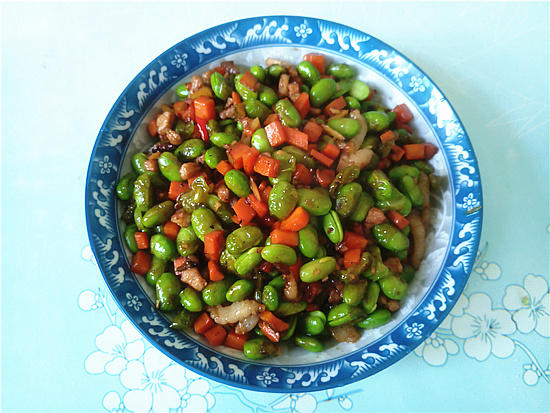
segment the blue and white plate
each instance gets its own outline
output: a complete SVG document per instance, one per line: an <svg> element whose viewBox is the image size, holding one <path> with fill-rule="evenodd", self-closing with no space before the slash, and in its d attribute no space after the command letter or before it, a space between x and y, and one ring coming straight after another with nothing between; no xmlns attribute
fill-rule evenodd
<svg viewBox="0 0 550 413"><path fill-rule="evenodd" d="M409 353L434 331L455 304L472 270L481 234L482 204L481 184L476 159L467 135L458 117L442 93L420 69L393 48L363 32L329 21L293 16L268 16L235 21L206 30L179 43L162 54L141 71L118 98L100 130L89 164L86 193L86 216L90 242L104 278L120 308L151 343L171 358L197 373L226 384L248 389L281 392L315 391L345 385L372 375L394 363ZM408 296L390 323L380 329L365 331L358 343L332 343L323 354L311 353L296 347L284 348L280 357L258 362L245 359L241 352L225 348L212 348L202 337L171 330L168 319L154 308L154 292L141 277L136 277L129 269L129 253L123 244L119 219L121 211L114 189L119 178L130 169L129 161L133 153L144 150L150 141L145 127L163 103L176 101L175 89L184 81L227 60L243 65L264 64L268 56L296 64L309 52L322 52L328 61L345 62L353 66L361 79L378 91L382 101L388 108L405 102L414 114L412 125L417 135L441 148L431 162L443 182L442 190L433 197L432 222L427 241L427 256L410 287Z"/></svg>

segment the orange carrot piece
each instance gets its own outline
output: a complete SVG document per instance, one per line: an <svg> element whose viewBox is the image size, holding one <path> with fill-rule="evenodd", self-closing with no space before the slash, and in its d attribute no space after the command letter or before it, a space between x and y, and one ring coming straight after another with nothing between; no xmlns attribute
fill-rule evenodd
<svg viewBox="0 0 550 413"><path fill-rule="evenodd" d="M239 82L253 92L256 88L257 83L258 85L258 81L254 75L248 70L244 72Z"/></svg>
<svg viewBox="0 0 550 413"><path fill-rule="evenodd" d="M335 177L335 172L334 170L326 169L317 169L316 172L316 177L319 184L323 187L328 188L334 179Z"/></svg>
<svg viewBox="0 0 550 413"><path fill-rule="evenodd" d="M272 158L263 154L260 154L256 161L254 165L254 172L264 176L269 177L276 178L278 175L281 163L281 161Z"/></svg>
<svg viewBox="0 0 550 413"><path fill-rule="evenodd" d="M166 236L170 239L175 242L180 229L180 226L174 222L170 221L167 221L164 225L164 232Z"/></svg>
<svg viewBox="0 0 550 413"><path fill-rule="evenodd" d="M395 138L393 131L389 130L380 135L380 139L382 143L385 143Z"/></svg>
<svg viewBox="0 0 550 413"><path fill-rule="evenodd" d="M288 329L290 325L284 321L276 317L271 311L267 310L266 310L260 313L260 319L265 322L272 326L276 331L280 332L284 331Z"/></svg>
<svg viewBox="0 0 550 413"><path fill-rule="evenodd" d="M289 231L285 231L278 229L274 229L270 234L272 244L283 244L292 247L297 247L299 244L299 239L298 232Z"/></svg>
<svg viewBox="0 0 550 413"><path fill-rule="evenodd" d="M239 94L235 91L233 91L231 96L234 104L237 105L242 102L242 101Z"/></svg>
<svg viewBox="0 0 550 413"><path fill-rule="evenodd" d="M230 330L232 331L229 331L225 340L224 345L233 349L242 351L244 347L244 345L248 339L249 335L248 333L244 334L238 334L233 331L235 330Z"/></svg>
<svg viewBox="0 0 550 413"><path fill-rule="evenodd" d="M333 116L334 114L331 109L340 110L346 108L347 104L343 96L341 96L328 103L325 107L324 111L327 116Z"/></svg>
<svg viewBox="0 0 550 413"><path fill-rule="evenodd" d="M223 326L217 324L208 330L204 333L205 338L207 339L212 346L218 346L224 343L225 339L226 339L227 333Z"/></svg>
<svg viewBox="0 0 550 413"><path fill-rule="evenodd" d="M260 200L258 200L256 196L254 194L250 194L247 198L248 203L250 204L256 213L260 218L263 218L268 212L268 205L267 205Z"/></svg>
<svg viewBox="0 0 550 413"><path fill-rule="evenodd" d="M322 126L317 123L312 121L308 121L303 128L303 132L307 134L309 139L308 138L309 142L313 143L317 142L319 138L320 138L323 132Z"/></svg>
<svg viewBox="0 0 550 413"><path fill-rule="evenodd" d="M306 151L308 150L308 140L309 138L307 134L298 130L299 129L283 126L287 139L290 144Z"/></svg>
<svg viewBox="0 0 550 413"><path fill-rule="evenodd" d="M363 236L355 233L351 231L344 231L343 244L349 249L359 249L364 250L368 244L368 240Z"/></svg>
<svg viewBox="0 0 550 413"><path fill-rule="evenodd" d="M147 127L147 130L149 134L151 137L155 137L158 133L157 118L156 120L156 117L150 121Z"/></svg>
<svg viewBox="0 0 550 413"><path fill-rule="evenodd" d="M305 60L311 62L317 69L320 73L321 75L325 75L325 71L324 66L325 68L324 59L324 55L323 55L319 53L310 53L303 56L303 60Z"/></svg>
<svg viewBox="0 0 550 413"><path fill-rule="evenodd" d="M287 142L287 137L284 130L283 126L280 121L276 120L266 125L264 128L269 142L272 147L276 147L283 144L283 143Z"/></svg>
<svg viewBox="0 0 550 413"><path fill-rule="evenodd" d="M199 334L203 334L207 331L215 326L216 324L210 317L207 312L203 312L197 319L194 323L194 330Z"/></svg>
<svg viewBox="0 0 550 413"><path fill-rule="evenodd" d="M394 144L391 149L391 153L387 156L391 159L392 162L397 162L402 158L405 153L405 151L399 146Z"/></svg>
<svg viewBox="0 0 550 413"><path fill-rule="evenodd" d="M398 212L394 210L392 210L387 212L387 216L398 228L402 230L403 229L409 225L409 221Z"/></svg>
<svg viewBox="0 0 550 413"><path fill-rule="evenodd" d="M299 97L294 101L293 105L300 115L303 120L307 115L310 109L309 93L303 92L299 95Z"/></svg>
<svg viewBox="0 0 550 413"><path fill-rule="evenodd" d="M180 194L184 192L188 189L188 184L184 182L172 181L171 181L168 192L168 198L175 201Z"/></svg>
<svg viewBox="0 0 550 413"><path fill-rule="evenodd" d="M135 232L134 235L135 240L137 245L140 250L144 250L149 248L149 241L148 234L144 232Z"/></svg>
<svg viewBox="0 0 550 413"><path fill-rule="evenodd" d="M226 173L230 170L234 169L232 165L227 161L225 160L221 160L223 161L220 161L216 168L221 174L225 176Z"/></svg>
<svg viewBox="0 0 550 413"><path fill-rule="evenodd" d="M340 148L336 145L330 142L328 142L321 152L324 155L334 160L339 156L340 152Z"/></svg>
<svg viewBox="0 0 550 413"><path fill-rule="evenodd" d="M131 270L136 274L144 276L148 271L150 267L151 261L151 255L143 250L139 250L136 254L133 255L131 265Z"/></svg>
<svg viewBox="0 0 550 413"><path fill-rule="evenodd" d="M212 98L205 96L200 96L193 100L195 112L195 117L202 118L206 123L210 120L215 119L216 115L215 102Z"/></svg>
<svg viewBox="0 0 550 413"><path fill-rule="evenodd" d="M361 258L361 253L362 253L361 249L357 248L356 249L352 249L345 252L343 260L344 265L345 269L349 269L353 264L356 264L360 262Z"/></svg>
<svg viewBox="0 0 550 413"><path fill-rule="evenodd" d="M216 230L211 232L204 235L204 253L208 259L214 261L218 261L222 251L225 247L225 236L223 230Z"/></svg>
<svg viewBox="0 0 550 413"><path fill-rule="evenodd" d="M405 150L405 155L404 155L406 160L415 160L424 159L425 155L425 148L424 144L408 144L403 146L404 152Z"/></svg>
<svg viewBox="0 0 550 413"><path fill-rule="evenodd" d="M268 115L264 122L264 127L269 124L275 121L280 121L280 119L277 113L273 113L269 115Z"/></svg>
<svg viewBox="0 0 550 413"><path fill-rule="evenodd" d="M268 338L270 341L274 342L278 342L280 339L280 333L276 331L269 325L263 321L259 321L258 324L259 327L264 336Z"/></svg>
<svg viewBox="0 0 550 413"><path fill-rule="evenodd" d="M232 207L235 212L237 216L241 221L242 226L248 225L256 215L255 210L247 202L245 197L241 197Z"/></svg>
<svg viewBox="0 0 550 413"><path fill-rule="evenodd" d="M401 122L406 123L407 123L414 118L410 110L406 104L400 104L395 107L392 111L396 113L396 119Z"/></svg>
<svg viewBox="0 0 550 413"><path fill-rule="evenodd" d="M333 164L334 160L316 150L317 149L313 149L310 151L310 155L327 167L329 167Z"/></svg>
<svg viewBox="0 0 550 413"><path fill-rule="evenodd" d="M309 215L306 210L299 205L288 217L281 222L280 229L284 231L292 231L296 232L304 228L308 224L309 220Z"/></svg>
<svg viewBox="0 0 550 413"><path fill-rule="evenodd" d="M296 181L301 184L303 185L310 186L313 182L314 176L312 171L305 166L301 164L297 164L296 166L296 170L293 175L292 177L292 181Z"/></svg>
<svg viewBox="0 0 550 413"><path fill-rule="evenodd" d="M244 154L250 150L250 146L249 146L239 141L232 143L226 151L228 158L229 162L232 164L235 169L243 169L243 158Z"/></svg>
<svg viewBox="0 0 550 413"><path fill-rule="evenodd" d="M209 277L210 281L220 281L224 279L224 276L217 263L218 262L212 261L208 261L208 269Z"/></svg>
<svg viewBox="0 0 550 413"><path fill-rule="evenodd" d="M254 168L256 161L257 160L259 156L259 152L255 147L251 147L246 153L244 153L242 158L243 160L243 169L246 174L250 176L254 173Z"/></svg>

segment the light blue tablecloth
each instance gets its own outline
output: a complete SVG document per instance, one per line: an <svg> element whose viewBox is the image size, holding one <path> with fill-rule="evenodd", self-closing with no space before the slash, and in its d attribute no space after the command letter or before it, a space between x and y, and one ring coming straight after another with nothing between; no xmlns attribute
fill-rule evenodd
<svg viewBox="0 0 550 413"><path fill-rule="evenodd" d="M550 366L549 361L549 3L312 3L292 2L267 4L247 3L68 3L44 4L2 3L2 153L1 406L3 411L97 412L155 411L243 412L438 411L549 411ZM84 219L84 194L86 171L93 144L106 113L127 84L147 63L170 46L205 28L235 19L267 14L307 15L334 20L366 32L390 44L420 66L445 93L465 125L479 160L484 193L484 223L479 257L465 292L446 322L412 354L374 377L332 391L287 395L242 391L203 379L169 361L137 334L112 300L91 254Z"/></svg>

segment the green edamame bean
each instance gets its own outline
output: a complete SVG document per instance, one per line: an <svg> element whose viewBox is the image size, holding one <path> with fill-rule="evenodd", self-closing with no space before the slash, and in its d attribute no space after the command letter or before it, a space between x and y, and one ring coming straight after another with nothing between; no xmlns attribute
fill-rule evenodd
<svg viewBox="0 0 550 413"><path fill-rule="evenodd" d="M332 210L329 213L323 216L323 228L329 240L335 244L342 242L343 238L344 232L340 219L336 211Z"/></svg>
<svg viewBox="0 0 550 413"><path fill-rule="evenodd" d="M276 150L270 145L268 138L264 128L258 128L253 134L251 138L251 146L256 148L260 153L269 152L267 153L272 153Z"/></svg>
<svg viewBox="0 0 550 413"><path fill-rule="evenodd" d="M116 191L119 198L124 201L130 200L132 198L134 189L134 183L137 177L136 173L130 172L122 177L117 184Z"/></svg>
<svg viewBox="0 0 550 413"><path fill-rule="evenodd" d="M134 210L134 214L133 215L134 221L138 229L144 232L149 232L150 229L144 227L142 222L143 218L143 213L140 209L136 207Z"/></svg>
<svg viewBox="0 0 550 413"><path fill-rule="evenodd" d="M299 273L300 273L300 279L304 282L310 283L321 280L329 275L336 269L337 263L335 258L327 256L319 259L315 259L301 266Z"/></svg>
<svg viewBox="0 0 550 413"><path fill-rule="evenodd" d="M292 315L297 314L304 311L307 306L307 302L303 301L297 302L286 302L284 301L280 303L278 308L274 312L275 315L279 317L284 317Z"/></svg>
<svg viewBox="0 0 550 413"><path fill-rule="evenodd" d="M206 305L213 306L219 305L223 304L226 300L226 295L228 291L234 280L230 277L227 277L220 281L209 282L206 287L202 291L202 299Z"/></svg>
<svg viewBox="0 0 550 413"><path fill-rule="evenodd" d="M228 206L227 204L222 202L218 196L211 194L209 194L206 199L205 203L207 207L211 209L217 216L221 221L223 225L230 226L234 224L231 218L234 214L232 210Z"/></svg>
<svg viewBox="0 0 550 413"><path fill-rule="evenodd" d="M387 116L384 112L376 111L369 111L363 114L367 122L369 132L379 132L389 127L389 121Z"/></svg>
<svg viewBox="0 0 550 413"><path fill-rule="evenodd" d="M328 190L331 197L336 197L343 186L350 183L354 181L359 177L361 172L360 168L356 165L350 165L338 173L330 185Z"/></svg>
<svg viewBox="0 0 550 413"><path fill-rule="evenodd" d="M252 99L257 99L258 95L258 93L254 91L251 90L240 82L242 78L243 74L237 74L234 79L234 83L235 89L242 99L244 101Z"/></svg>
<svg viewBox="0 0 550 413"><path fill-rule="evenodd" d="M134 199L136 203L136 209L143 212L147 211L148 209L152 207L154 194L150 176L146 171L140 175L136 180L134 184L134 189L133 193Z"/></svg>
<svg viewBox="0 0 550 413"><path fill-rule="evenodd" d="M341 325L348 324L354 321L358 318L363 314L362 310L358 307L354 307L349 305L345 303L341 303L332 308L329 312L327 317L327 321L329 326L334 327Z"/></svg>
<svg viewBox="0 0 550 413"><path fill-rule="evenodd" d="M265 75L266 77L265 71L262 66L257 65L253 65L249 70L252 75L254 75L259 82L263 83L265 80Z"/></svg>
<svg viewBox="0 0 550 413"><path fill-rule="evenodd" d="M174 204L171 200L167 200L148 209L143 216L143 225L148 228L151 228L164 223L168 221L174 212Z"/></svg>
<svg viewBox="0 0 550 413"><path fill-rule="evenodd" d="M359 110L361 106L359 101L355 98L351 96L347 96L343 99L345 100L347 109L352 110L356 109Z"/></svg>
<svg viewBox="0 0 550 413"><path fill-rule="evenodd" d="M391 251L396 252L406 250L409 246L409 239L405 236L401 230L395 226L387 222L376 225L373 227L372 231L378 243L378 244Z"/></svg>
<svg viewBox="0 0 550 413"><path fill-rule="evenodd" d="M366 180L366 184L373 194L377 200L382 201L389 199L393 192L393 187L390 182L386 175L380 170L373 170L375 171L369 172Z"/></svg>
<svg viewBox="0 0 550 413"><path fill-rule="evenodd" d="M374 206L374 200L371 195L365 192L362 192L359 201L356 206L349 218L353 221L360 222L364 221L367 215L369 210Z"/></svg>
<svg viewBox="0 0 550 413"><path fill-rule="evenodd" d="M243 300L249 297L254 291L255 287L254 283L250 280L246 279L239 279L232 284L229 288L226 294L226 300L233 303Z"/></svg>
<svg viewBox="0 0 550 413"><path fill-rule="evenodd" d="M249 180L246 174L241 171L236 169L232 169L225 174L224 179L226 186L234 193L240 198L245 197L251 194L251 188L250 190Z"/></svg>
<svg viewBox="0 0 550 413"><path fill-rule="evenodd" d="M177 251L181 256L185 257L189 256L193 254L198 250L199 244L199 240L191 226L187 227L184 227L179 230L176 240Z"/></svg>
<svg viewBox="0 0 550 413"><path fill-rule="evenodd" d="M193 160L202 154L205 147L204 141L200 139L192 138L194 139L189 139L183 142L174 152L178 159L185 161L189 161Z"/></svg>
<svg viewBox="0 0 550 413"><path fill-rule="evenodd" d="M327 256L327 252L325 247L323 245L319 245L318 251L317 252L313 258L318 259L322 258Z"/></svg>
<svg viewBox="0 0 550 413"><path fill-rule="evenodd" d="M401 178L400 190L401 188L402 192L408 196L411 202L413 207L420 207L423 202L423 195L416 181L410 176L405 176Z"/></svg>
<svg viewBox="0 0 550 413"><path fill-rule="evenodd" d="M325 350L325 344L313 337L305 336L295 336L294 339L296 344L306 350L317 353Z"/></svg>
<svg viewBox="0 0 550 413"><path fill-rule="evenodd" d="M378 280L381 290L388 298L396 300L400 300L404 298L407 294L408 290L408 284L400 277L392 273L384 277L383 277Z"/></svg>
<svg viewBox="0 0 550 413"><path fill-rule="evenodd" d="M189 89L188 91L187 86L184 82L183 84L179 85L176 91L177 96L181 99L179 100L183 100L189 96Z"/></svg>
<svg viewBox="0 0 550 413"><path fill-rule="evenodd" d="M127 225L124 231L124 239L127 246L129 250L133 253L137 253L139 249L136 242L134 234L139 231L138 230L138 226L134 224L130 224L132 225Z"/></svg>
<svg viewBox="0 0 550 413"><path fill-rule="evenodd" d="M229 145L233 142L238 141L239 139L237 135L223 132L215 132L217 133L213 133L210 137L212 144L218 147L223 148Z"/></svg>
<svg viewBox="0 0 550 413"><path fill-rule="evenodd" d="M285 285L285 280L283 276L282 275L278 275L267 284L273 286L276 290L281 291L282 291Z"/></svg>
<svg viewBox="0 0 550 413"><path fill-rule="evenodd" d="M211 87L215 95L219 98L225 101L231 96L233 89L225 77L218 72L214 70L210 78Z"/></svg>
<svg viewBox="0 0 550 413"><path fill-rule="evenodd" d="M149 269L145 276L148 284L154 287L157 281L160 277L165 271L166 261L157 257L154 254L151 258L151 264Z"/></svg>
<svg viewBox="0 0 550 413"><path fill-rule="evenodd" d="M187 139L188 138L193 134L194 130L194 123L191 121L185 121L181 119L177 119L176 125L174 129L176 133L178 133L183 139Z"/></svg>
<svg viewBox="0 0 550 413"><path fill-rule="evenodd" d="M283 220L288 217L295 208L299 198L298 192L294 186L288 182L284 181L280 181L274 185L271 191L268 202L269 210L270 214L280 220ZM229 174L230 170L226 175Z"/></svg>
<svg viewBox="0 0 550 413"><path fill-rule="evenodd" d="M332 63L327 70L328 75L332 75L337 79L341 79L350 78L354 76L354 71L352 67L344 63Z"/></svg>
<svg viewBox="0 0 550 413"><path fill-rule="evenodd" d="M367 330L377 328L382 326L388 323L391 319L391 313L386 309L378 309L370 314L363 320L356 324L359 327Z"/></svg>
<svg viewBox="0 0 550 413"><path fill-rule="evenodd" d="M321 75L318 69L309 61L304 60L297 65L296 69L300 77L307 86L311 87L317 83L321 79Z"/></svg>
<svg viewBox="0 0 550 413"><path fill-rule="evenodd" d="M179 295L181 304L185 307L184 308L191 312L198 312L202 311L203 306L202 297L200 293L196 290L191 287L188 287L181 291Z"/></svg>
<svg viewBox="0 0 550 413"><path fill-rule="evenodd" d="M271 88L267 86L263 85L259 88L258 100L261 102L269 108L276 104L278 100L279 100L276 92Z"/></svg>
<svg viewBox="0 0 550 413"><path fill-rule="evenodd" d="M360 130L360 126L358 121L352 118L339 118L333 119L328 121L328 126L340 133L346 138L351 138L357 134Z"/></svg>
<svg viewBox="0 0 550 413"><path fill-rule="evenodd" d="M238 257L235 263L234 267L236 272L240 275L244 275L249 273L253 271L255 267L259 265L262 261L261 255L258 251L258 247L253 247Z"/></svg>
<svg viewBox="0 0 550 413"><path fill-rule="evenodd" d="M274 187L278 182L283 181L290 182L293 174L296 169L296 158L288 152L282 150L278 150L272 154L272 158L281 161L277 178L269 177L270 182Z"/></svg>
<svg viewBox="0 0 550 413"><path fill-rule="evenodd" d="M215 169L221 161L227 159L226 152L223 148L215 146L205 151L204 158L206 165L211 169Z"/></svg>
<svg viewBox="0 0 550 413"><path fill-rule="evenodd" d="M176 246L172 240L162 234L156 234L151 237L150 242L150 247L151 253L161 259L167 261L171 259L176 253Z"/></svg>
<svg viewBox="0 0 550 413"><path fill-rule="evenodd" d="M290 101L282 99L276 103L274 108L276 113L278 114L282 124L289 127L296 127L300 126L301 122L301 117L299 113Z"/></svg>
<svg viewBox="0 0 550 413"><path fill-rule="evenodd" d="M360 184L356 182L352 182L345 185L339 192L336 198L335 203L335 209L338 214L342 217L346 218L350 216L354 211L360 200L363 193L362 188Z"/></svg>
<svg viewBox="0 0 550 413"><path fill-rule="evenodd" d="M280 65L276 64L275 64L268 67L268 76L274 79L278 79L281 75L286 73L286 71L284 67Z"/></svg>
<svg viewBox="0 0 550 413"><path fill-rule="evenodd" d="M344 286L342 293L343 301L347 304L351 306L357 306L360 304L364 297L367 286L367 280L360 280L355 283L349 283Z"/></svg>
<svg viewBox="0 0 550 413"><path fill-rule="evenodd" d="M365 83L360 80L356 79L354 79L351 83L351 87L349 92L350 96L354 97L360 101L367 99L370 93L370 89L369 88Z"/></svg>
<svg viewBox="0 0 550 413"><path fill-rule="evenodd" d="M163 311L172 311L178 306L178 296L181 289L181 281L172 272L165 272L158 278L156 285L156 307Z"/></svg>
<svg viewBox="0 0 550 413"><path fill-rule="evenodd" d="M268 106L258 100L249 100L245 102L245 110L247 114L250 118L259 118L262 122L272 113Z"/></svg>
<svg viewBox="0 0 550 413"><path fill-rule="evenodd" d="M230 253L227 249L224 249L221 254L220 256L220 260L219 261L221 266L227 271L228 271L232 273L236 273L234 267L235 262L239 255L235 255Z"/></svg>
<svg viewBox="0 0 550 413"><path fill-rule="evenodd" d="M182 330L191 329L199 315L198 313L192 313L183 308L174 318L170 324L170 328L182 331Z"/></svg>
<svg viewBox="0 0 550 413"><path fill-rule="evenodd" d="M403 280L408 283L409 283L414 279L415 275L415 271L413 267L411 265L405 264L404 266L403 264L403 269L400 275Z"/></svg>
<svg viewBox="0 0 550 413"><path fill-rule="evenodd" d="M229 253L235 255L239 255L251 248L257 246L263 241L263 231L256 226L247 225L247 226L242 227L235 230L228 235L226 239L226 248Z"/></svg>
<svg viewBox="0 0 550 413"><path fill-rule="evenodd" d="M181 182L182 179L179 173L182 164L174 154L170 152L163 152L158 159L158 164L161 174L169 180Z"/></svg>
<svg viewBox="0 0 550 413"><path fill-rule="evenodd" d="M319 107L326 103L332 96L336 90L336 83L333 79L329 78L325 78L320 80L311 87L310 94L310 103L315 107Z"/></svg>
<svg viewBox="0 0 550 413"><path fill-rule="evenodd" d="M317 164L316 163L315 159L311 156L305 151L301 149L294 146L289 145L282 148L283 151L291 155L295 158L297 164L301 164L311 169L315 168Z"/></svg>
<svg viewBox="0 0 550 413"><path fill-rule="evenodd" d="M261 257L266 261L273 263L279 263L291 266L295 264L297 260L297 255L293 248L286 245L280 244L272 244L262 248Z"/></svg>
<svg viewBox="0 0 550 413"><path fill-rule="evenodd" d="M279 299L277 291L272 285L269 284L264 287L262 295L262 301L263 303L269 311L275 311L279 304Z"/></svg>
<svg viewBox="0 0 550 413"><path fill-rule="evenodd" d="M385 213L390 210L394 210L398 212L403 216L407 216L411 210L412 204L410 200L398 190L396 188L392 188L392 191L390 197L384 200L379 200L376 202L376 206Z"/></svg>
<svg viewBox="0 0 550 413"><path fill-rule="evenodd" d="M369 282L367 286L364 298L361 303L361 305L366 314L369 314L376 310L377 306L378 299L380 292L380 285L376 282Z"/></svg>
<svg viewBox="0 0 550 413"><path fill-rule="evenodd" d="M419 169L413 166L407 165L400 165L395 167L394 167L388 171L387 176L390 179L396 184L404 177L407 176L411 177L415 179L418 179L420 173Z"/></svg>
<svg viewBox="0 0 550 413"><path fill-rule="evenodd" d="M280 337L280 341L284 341L290 339L294 334L298 321L298 317L296 316L291 316L288 321L289 327L288 329L283 332Z"/></svg>
<svg viewBox="0 0 550 413"><path fill-rule="evenodd" d="M144 165L144 163L148 158L146 154L144 153L137 153L135 154L134 154L131 160L131 164L135 172L139 174L143 174L143 173L147 172L147 170Z"/></svg>
<svg viewBox="0 0 550 413"><path fill-rule="evenodd" d="M314 258L317 253L319 249L319 244L318 235L316 230L314 226L308 223L305 227L298 231L299 241L299 248L301 253L306 257L310 258Z"/></svg>
<svg viewBox="0 0 550 413"><path fill-rule="evenodd" d="M280 351L279 346L264 337L261 337L249 340L244 344L243 351L245 356L253 360L264 359L274 354L276 354Z"/></svg>
<svg viewBox="0 0 550 413"><path fill-rule="evenodd" d="M203 207L197 209L192 213L191 217L191 221L192 227L195 233L200 240L204 242L204 236L212 231L219 230L223 229L217 219L216 215L210 209Z"/></svg>
<svg viewBox="0 0 550 413"><path fill-rule="evenodd" d="M305 333L309 336L317 335L323 332L325 327L326 321L327 319L325 315L322 311L314 311L307 313L303 321L303 329Z"/></svg>
<svg viewBox="0 0 550 413"><path fill-rule="evenodd" d="M334 94L332 95L332 99L335 99L345 94L349 91L351 86L350 82L343 80L336 82L336 90Z"/></svg>
<svg viewBox="0 0 550 413"><path fill-rule="evenodd" d="M306 210L310 216L321 216L325 215L329 213L332 207L332 202L329 196L320 191L315 189L301 188L297 188L298 200L298 206L300 206Z"/></svg>
<svg viewBox="0 0 550 413"><path fill-rule="evenodd" d="M433 168L424 161L418 160L413 163L414 167L415 167L420 171L424 172L426 175L430 175L434 173L434 172Z"/></svg>

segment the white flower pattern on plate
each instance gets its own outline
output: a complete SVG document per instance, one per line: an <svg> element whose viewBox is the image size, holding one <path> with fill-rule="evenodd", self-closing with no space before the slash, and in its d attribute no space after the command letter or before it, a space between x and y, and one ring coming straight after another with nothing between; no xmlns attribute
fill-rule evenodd
<svg viewBox="0 0 550 413"><path fill-rule="evenodd" d="M421 337L422 335L422 329L424 328L424 324L418 323L413 323L412 326L406 328L407 334L406 333L406 338L410 339L414 337L414 336Z"/></svg>
<svg viewBox="0 0 550 413"><path fill-rule="evenodd" d="M308 26L304 23L298 26L294 27L295 32L297 37L301 37L305 39L308 35L312 33L312 29L308 27L306 27Z"/></svg>
<svg viewBox="0 0 550 413"><path fill-rule="evenodd" d="M171 64L175 66L179 69L181 67L185 66L188 55L185 53L181 54L177 54L174 56L174 60L171 61Z"/></svg>
<svg viewBox="0 0 550 413"><path fill-rule="evenodd" d="M108 174L113 166L112 162L110 162L110 160L109 156L103 156L105 157L101 160L100 160L98 164L99 164L101 174Z"/></svg>
<svg viewBox="0 0 550 413"><path fill-rule="evenodd" d="M513 340L506 336L516 332L516 327L510 315L506 310L492 309L492 303L490 297L482 293L477 293L470 296L468 306L464 311L463 315L452 320L451 327L454 334L460 338L465 339L464 346L464 350L467 355L481 361L485 360L492 354L500 358L508 357L513 353L515 346Z"/></svg>
<svg viewBox="0 0 550 413"><path fill-rule="evenodd" d="M411 76L411 81L409 85L413 90L413 92L423 92L425 91L425 87L423 84L423 79L417 78L415 76Z"/></svg>
<svg viewBox="0 0 550 413"><path fill-rule="evenodd" d="M126 295L127 300L128 298L127 305L132 307L135 311L139 311L142 305L137 296L133 295L132 294L128 292Z"/></svg>
<svg viewBox="0 0 550 413"><path fill-rule="evenodd" d="M463 203L462 207L465 209L469 210L478 206L479 204L479 202L474 197L472 193L469 193L468 196L463 198Z"/></svg>
<svg viewBox="0 0 550 413"><path fill-rule="evenodd" d="M522 333L527 334L534 330L543 337L549 337L549 333L550 319L549 315L550 309L550 297L548 291L548 283L543 277L530 274L525 277L523 287L516 285L512 285L507 288L503 301L504 307L513 313L512 317L517 326L518 331Z"/></svg>
<svg viewBox="0 0 550 413"><path fill-rule="evenodd" d="M279 380L274 373L270 373L266 371L263 371L262 374L256 376L256 379L263 382L268 387L271 383L275 383L279 381Z"/></svg>

